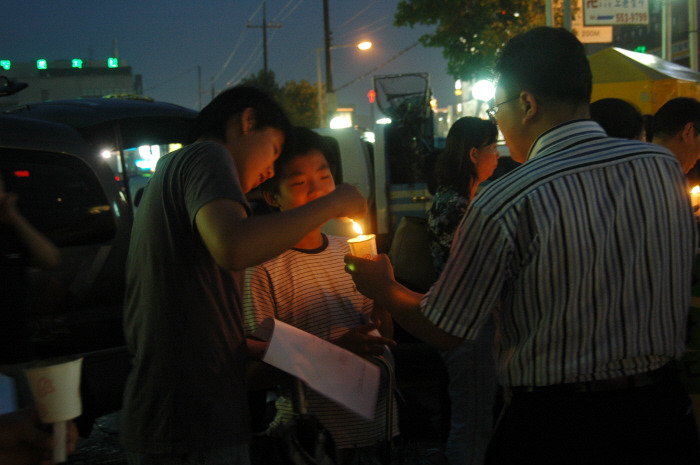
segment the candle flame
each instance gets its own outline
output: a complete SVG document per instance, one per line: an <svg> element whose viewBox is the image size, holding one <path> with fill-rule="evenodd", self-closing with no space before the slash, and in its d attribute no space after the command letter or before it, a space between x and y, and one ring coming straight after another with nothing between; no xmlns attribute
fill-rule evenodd
<svg viewBox="0 0 700 465"><path fill-rule="evenodd" d="M700 187L698 184L691 189L691 192L692 194L696 194L700 193Z"/></svg>
<svg viewBox="0 0 700 465"><path fill-rule="evenodd" d="M351 220L353 225L353 229L360 235L364 234L363 233L361 226L353 220ZM699 188L700 190L700 187Z"/></svg>

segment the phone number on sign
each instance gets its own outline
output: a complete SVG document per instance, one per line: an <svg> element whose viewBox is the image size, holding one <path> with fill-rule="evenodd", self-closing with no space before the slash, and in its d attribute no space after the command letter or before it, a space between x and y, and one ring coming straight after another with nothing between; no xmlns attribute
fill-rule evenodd
<svg viewBox="0 0 700 465"><path fill-rule="evenodd" d="M648 13L617 13L615 16L615 23L619 24L630 23L640 23L644 24L648 23Z"/></svg>

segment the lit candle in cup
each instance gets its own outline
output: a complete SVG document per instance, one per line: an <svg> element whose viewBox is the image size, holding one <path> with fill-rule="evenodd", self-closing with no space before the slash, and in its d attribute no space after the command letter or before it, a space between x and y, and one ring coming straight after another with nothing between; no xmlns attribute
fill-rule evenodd
<svg viewBox="0 0 700 465"><path fill-rule="evenodd" d="M358 236L347 241L350 247L352 256L368 259L373 259L377 256L376 242L376 238L374 234L364 235L360 225L353 221L352 221L354 230L358 233Z"/></svg>
<svg viewBox="0 0 700 465"><path fill-rule="evenodd" d="M692 188L690 192L691 196L691 203L693 207L694 210L698 209L699 206L700 208L700 186L697 185Z"/></svg>

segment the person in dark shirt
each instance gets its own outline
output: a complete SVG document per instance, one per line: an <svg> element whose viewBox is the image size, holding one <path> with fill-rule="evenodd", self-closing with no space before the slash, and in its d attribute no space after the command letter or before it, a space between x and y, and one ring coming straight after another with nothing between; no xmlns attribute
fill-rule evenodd
<svg viewBox="0 0 700 465"><path fill-rule="evenodd" d="M31 350L29 320L29 312L26 301L28 290L28 269L32 266L48 269L55 267L60 261L59 251L52 242L27 221L17 207L17 194L6 192L1 175L0 178L0 364L22 363L31 360Z"/></svg>

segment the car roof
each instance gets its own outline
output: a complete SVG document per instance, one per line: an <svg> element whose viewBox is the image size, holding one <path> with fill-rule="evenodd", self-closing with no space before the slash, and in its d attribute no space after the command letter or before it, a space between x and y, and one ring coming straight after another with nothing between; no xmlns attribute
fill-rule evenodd
<svg viewBox="0 0 700 465"><path fill-rule="evenodd" d="M80 98L72 99L48 101L22 105L6 111L6 113L25 116L52 121L58 121L76 128L92 126L105 122L138 117L178 117L193 119L198 115L196 111L177 105L165 102L114 98Z"/></svg>
<svg viewBox="0 0 700 465"><path fill-rule="evenodd" d="M166 102L117 98L81 98L40 102L22 105L6 111L5 114L17 115L66 124L78 130L90 144L101 145L110 140L113 146L117 144L114 128L117 124L120 129L120 144L125 148L162 143L183 142L198 113L194 110Z"/></svg>
<svg viewBox="0 0 700 465"><path fill-rule="evenodd" d="M36 120L29 118L0 114L0 148L13 148L48 151L60 153L68 153L76 155L89 156L90 152L89 147L78 131L66 125L52 122Z"/></svg>

